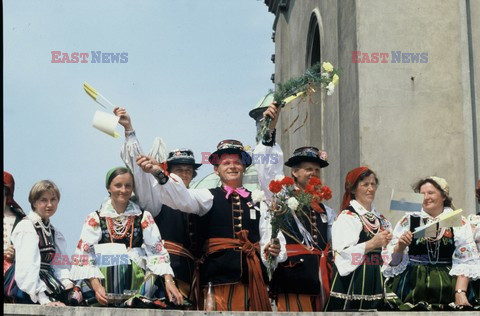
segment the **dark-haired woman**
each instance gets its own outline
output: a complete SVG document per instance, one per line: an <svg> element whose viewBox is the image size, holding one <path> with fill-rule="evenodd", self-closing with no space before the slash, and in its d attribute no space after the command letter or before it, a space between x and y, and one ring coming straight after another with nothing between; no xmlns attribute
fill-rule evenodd
<svg viewBox="0 0 480 316"><path fill-rule="evenodd" d="M408 213L397 224L394 230L392 241L388 247L391 254L391 261L384 266L384 276L392 279L389 285L401 301L399 308L403 310L415 309L420 310L442 310L455 300L455 296L463 292L455 293L456 277L449 275L452 265L452 258L456 249L455 241L457 240L456 231L451 227L437 229L434 236L428 237L411 234L419 226L438 221L437 217L442 214L453 212L452 205L452 199L449 195L449 187L447 181L439 177L433 176L418 181L414 187L414 191L424 195L424 199L421 212Z"/></svg>
<svg viewBox="0 0 480 316"><path fill-rule="evenodd" d="M342 205L343 210L339 215L333 225L332 232L333 247L335 258L334 276L331 288L330 297L325 310L379 309L385 309L383 279L381 272L382 260L381 250L388 244L392 237L390 230L392 225L374 208L373 203L378 184L378 178L372 170L366 167L360 167L350 171L346 176L345 189Z"/></svg>
<svg viewBox="0 0 480 316"><path fill-rule="evenodd" d="M110 196L103 202L99 210L89 214L83 227L76 251L79 260L78 264L72 266L71 277L75 280L87 280L94 292L96 300L103 306L113 302L107 296L113 297L132 296L124 303L128 306L153 306L166 307L162 300L162 283L158 283L158 276L163 276L166 294L170 302L177 304L183 304L183 299L175 285L169 255L163 245L160 234L151 214L147 211L141 211L138 205L130 200L134 187L133 177L128 168L118 167L110 170L106 177L106 187ZM105 259L101 253L96 253L96 245L109 243L124 244L127 250L128 260L118 260L117 265L105 266Z"/></svg>

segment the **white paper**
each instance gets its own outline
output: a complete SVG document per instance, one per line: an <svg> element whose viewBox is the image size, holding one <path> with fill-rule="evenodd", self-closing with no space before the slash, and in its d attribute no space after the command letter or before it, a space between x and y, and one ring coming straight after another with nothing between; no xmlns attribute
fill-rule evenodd
<svg viewBox="0 0 480 316"><path fill-rule="evenodd" d="M119 118L118 116L104 112L100 111L96 111L93 120L93 124L92 122L93 127L111 136L116 138L119 137L119 133L118 135L115 130L118 124Z"/></svg>

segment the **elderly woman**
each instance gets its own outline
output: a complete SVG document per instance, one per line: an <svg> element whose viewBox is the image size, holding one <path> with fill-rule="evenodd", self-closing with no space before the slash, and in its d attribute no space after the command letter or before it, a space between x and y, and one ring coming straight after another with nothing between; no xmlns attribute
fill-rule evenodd
<svg viewBox="0 0 480 316"><path fill-rule="evenodd" d="M129 169L122 167L115 167L108 172L106 178L106 187L109 193L109 197L105 199L99 210L89 214L83 227L76 251L79 261L78 265L73 265L71 273L74 280L86 280L90 287L94 291L97 302L102 305L106 305L126 300L125 306L152 306L165 307L163 287L171 303L183 304L182 296L175 285L169 255L163 245L159 231L151 214L147 211L141 211L139 206L130 200L134 187L133 177ZM119 252L107 254L105 247L101 250L101 245L112 244L124 244L126 253ZM163 276L164 285L157 276ZM115 264L108 264L115 260Z"/></svg>
<svg viewBox="0 0 480 316"><path fill-rule="evenodd" d="M452 258L456 249L455 243L459 241L456 230L451 227L437 229L434 236L413 235L412 232L418 227L438 220L437 217L442 214L452 212L452 199L449 195L449 187L447 181L442 178L433 176L418 181L414 186L414 191L424 195L424 199L421 212L415 212L405 215L397 224L394 230L392 241L388 247L391 254L391 260L384 267L383 275L392 279L389 285L401 301L399 308L403 310L415 309L442 310L450 303L454 301L454 297L463 293L464 289L456 290L456 277L449 275L452 265Z"/></svg>
<svg viewBox="0 0 480 316"><path fill-rule="evenodd" d="M64 306L66 302L74 305L78 304L82 298L81 294L69 278L69 266L64 265L57 259L66 255L66 242L64 236L51 224L50 219L56 212L60 198L59 188L52 182L47 179L36 183L32 188L29 195L29 201L33 210L19 223L10 237L16 252L15 262L6 273L4 285L4 294L9 302L20 303L38 303L51 306Z"/></svg>
<svg viewBox="0 0 480 316"><path fill-rule="evenodd" d="M366 167L361 167L351 170L347 175L345 183L345 192L342 204L342 211L334 222L332 229L332 246L335 256L334 276L331 288L330 297L325 310L378 309L385 309L384 300L383 278L380 272L382 261L381 251L389 242L392 236L390 232L390 223L374 208L373 203L378 184L378 178L372 170Z"/></svg>
<svg viewBox="0 0 480 316"><path fill-rule="evenodd" d="M3 233L4 268L4 275L7 270L13 262L14 258L14 248L11 242L11 235L13 230L25 215L22 209L14 199L14 190L15 184L13 176L9 173L4 171L4 190Z"/></svg>

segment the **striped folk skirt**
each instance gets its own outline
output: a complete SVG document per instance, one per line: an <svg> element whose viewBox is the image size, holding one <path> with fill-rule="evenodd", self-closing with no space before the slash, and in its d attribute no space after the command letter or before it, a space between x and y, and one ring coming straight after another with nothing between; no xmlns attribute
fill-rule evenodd
<svg viewBox="0 0 480 316"><path fill-rule="evenodd" d="M99 268L104 276L102 284L109 299L109 305L116 306L138 307L159 308L167 308L165 288L161 277L151 274L146 275L142 268L132 261L130 265L122 265ZM87 302L91 305L97 306L94 292L89 286L88 282L83 282L82 291Z"/></svg>
<svg viewBox="0 0 480 316"><path fill-rule="evenodd" d="M455 301L454 295L455 290L456 276L449 276L450 266L446 265L415 264L413 265L408 265L404 272L396 276L387 282L387 287L396 294L401 302L398 308L401 310L441 310L447 309L448 304Z"/></svg>
<svg viewBox="0 0 480 316"><path fill-rule="evenodd" d="M336 267L334 267L334 276L331 288L330 297L327 303L325 310L330 311L368 309L387 310L391 309L386 303L385 296L389 297L393 295L384 294L384 279L381 271L382 261L379 257L379 253L370 253L366 255L371 259L372 254L376 256L376 262L372 260L366 260L360 265L353 272L346 276L340 276ZM374 262L379 264L372 264Z"/></svg>

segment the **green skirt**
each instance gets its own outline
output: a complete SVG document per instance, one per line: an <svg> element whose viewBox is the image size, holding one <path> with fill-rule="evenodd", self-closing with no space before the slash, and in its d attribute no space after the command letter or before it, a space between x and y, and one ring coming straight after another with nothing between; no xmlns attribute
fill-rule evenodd
<svg viewBox="0 0 480 316"><path fill-rule="evenodd" d="M107 267L101 267L100 270L105 277L101 281L109 300L109 306L143 307L152 308L167 308L166 299L165 288L161 277L151 274L145 275L144 270L133 261L128 265L122 265ZM95 294L91 288L89 282L82 282L81 287L88 305L99 306L95 298Z"/></svg>
<svg viewBox="0 0 480 316"><path fill-rule="evenodd" d="M448 304L455 301L455 291L456 277L448 275L451 267L446 265L433 265L418 264L414 265L408 265L405 271L391 279L387 283L387 287L397 295L400 302L398 308L401 310L440 310L448 309Z"/></svg>
<svg viewBox="0 0 480 316"><path fill-rule="evenodd" d="M381 270L382 263L381 259L377 261L371 259L373 255L380 257L379 253L371 253L367 255L370 260L366 260L360 265L353 272L346 276L340 276L336 267L334 267L334 276L331 288L330 296L325 309L326 311L347 310L372 309L383 310L392 310L386 302L383 283L384 279ZM372 264L373 261L377 264Z"/></svg>

